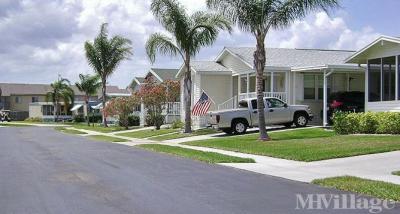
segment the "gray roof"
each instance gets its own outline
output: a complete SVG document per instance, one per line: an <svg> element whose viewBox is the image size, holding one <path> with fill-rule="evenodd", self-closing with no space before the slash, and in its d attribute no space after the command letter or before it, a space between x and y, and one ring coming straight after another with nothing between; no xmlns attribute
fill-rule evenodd
<svg viewBox="0 0 400 214"><path fill-rule="evenodd" d="M355 51L341 50L334 50L312 49L298 49L276 48L266 48L266 66L277 67L304 67L326 65L346 65L345 60L350 56L355 53ZM250 65L253 65L253 54L256 48L248 47L227 47L227 49L241 59L246 62Z"/></svg>
<svg viewBox="0 0 400 214"><path fill-rule="evenodd" d="M139 80L140 85L142 83L144 83L145 79L145 77L135 77L138 82Z"/></svg>
<svg viewBox="0 0 400 214"><path fill-rule="evenodd" d="M163 81L168 80L178 80L175 77L179 69L169 69L155 68L150 69L159 76Z"/></svg>
<svg viewBox="0 0 400 214"><path fill-rule="evenodd" d="M2 91L2 95L0 96L21 95L44 95L48 92L52 90L50 84L37 84L5 83L0 83L0 87ZM107 86L107 93L130 93L129 90L125 89L120 89L116 86ZM72 90L73 89L76 96L82 96L85 94L81 92L80 92L76 86L72 85L71 86ZM98 93L99 95L101 94L101 90L100 88Z"/></svg>
<svg viewBox="0 0 400 214"><path fill-rule="evenodd" d="M231 71L227 68L223 66L219 63L212 61L194 61L191 64L191 66L194 70L199 71L211 71L222 72L226 71L230 72Z"/></svg>

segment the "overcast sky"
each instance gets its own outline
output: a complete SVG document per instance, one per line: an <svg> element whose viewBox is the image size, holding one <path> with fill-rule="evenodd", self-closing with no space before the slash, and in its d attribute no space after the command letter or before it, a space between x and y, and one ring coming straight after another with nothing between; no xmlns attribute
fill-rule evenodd
<svg viewBox="0 0 400 214"><path fill-rule="evenodd" d="M49 83L55 80L58 74L70 79L72 82L76 81L79 73L94 73L87 65L83 49L84 42L93 39L98 32L101 23L108 22L110 35L119 34L133 40L134 56L120 66L110 80L110 84L126 87L131 81L134 76L141 76L151 67L161 67L172 68L181 66L180 58L158 57L154 65L150 64L145 54L144 45L149 35L162 30L149 11L150 0L0 0L0 82L31 83ZM267 47L304 48L321 48L355 50L360 48L380 35L400 36L399 14L400 0L342 0L342 8L328 15L322 12L311 14L303 21L298 21L284 31L274 31L269 34ZM201 60L211 60L215 58L224 46L254 46L253 36L236 31L231 35L222 32L217 42L211 47L204 48L196 59ZM206 9L204 0L180 0L190 12Z"/></svg>

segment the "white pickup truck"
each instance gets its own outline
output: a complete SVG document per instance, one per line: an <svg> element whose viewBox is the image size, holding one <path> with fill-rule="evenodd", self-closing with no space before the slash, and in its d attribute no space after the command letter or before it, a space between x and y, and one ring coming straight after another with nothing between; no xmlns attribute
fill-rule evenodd
<svg viewBox="0 0 400 214"><path fill-rule="evenodd" d="M240 100L238 109L233 109L209 112L210 117L208 121L209 125L217 128L228 134L244 134L249 127L258 127L258 120L257 99L255 98L248 99ZM266 125L283 125L290 128L293 124L299 127L304 127L313 119L313 115L309 107L305 105L289 105L279 99L271 97L264 97L264 104L265 108L263 113L265 114Z"/></svg>

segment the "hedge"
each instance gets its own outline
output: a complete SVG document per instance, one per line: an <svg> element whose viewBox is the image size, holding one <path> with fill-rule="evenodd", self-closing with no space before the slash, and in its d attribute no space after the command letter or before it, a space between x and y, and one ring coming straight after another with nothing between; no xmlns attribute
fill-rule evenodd
<svg viewBox="0 0 400 214"><path fill-rule="evenodd" d="M400 134L400 112L374 112L358 113L336 112L333 117L333 129L339 134Z"/></svg>

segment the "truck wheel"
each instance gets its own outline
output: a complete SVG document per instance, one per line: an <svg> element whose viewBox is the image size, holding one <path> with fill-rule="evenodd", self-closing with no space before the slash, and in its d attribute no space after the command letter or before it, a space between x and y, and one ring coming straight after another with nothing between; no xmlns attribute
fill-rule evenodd
<svg viewBox="0 0 400 214"><path fill-rule="evenodd" d="M298 127L303 127L307 126L308 122L308 116L304 113L297 113L294 118L294 122L297 128Z"/></svg>
<svg viewBox="0 0 400 214"><path fill-rule="evenodd" d="M237 135L245 134L247 129L247 123L243 120L235 120L232 124L232 129L234 134Z"/></svg>

